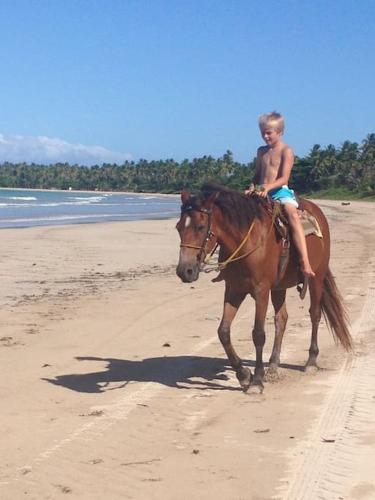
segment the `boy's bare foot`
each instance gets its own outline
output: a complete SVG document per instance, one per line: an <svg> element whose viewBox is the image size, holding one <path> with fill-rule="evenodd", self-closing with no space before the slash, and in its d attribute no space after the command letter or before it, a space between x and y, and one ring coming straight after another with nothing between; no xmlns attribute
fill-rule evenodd
<svg viewBox="0 0 375 500"><path fill-rule="evenodd" d="M305 277L310 278L315 277L315 274L311 267L312 266L308 263L305 263L301 262L301 270Z"/></svg>

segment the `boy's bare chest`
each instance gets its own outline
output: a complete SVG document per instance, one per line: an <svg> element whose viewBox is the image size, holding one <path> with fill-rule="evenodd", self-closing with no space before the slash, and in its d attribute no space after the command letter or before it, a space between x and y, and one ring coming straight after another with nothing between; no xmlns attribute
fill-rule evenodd
<svg viewBox="0 0 375 500"><path fill-rule="evenodd" d="M278 171L279 168L281 164L282 158L280 153L270 150L266 152L263 154L262 159L263 168L267 170L273 170Z"/></svg>

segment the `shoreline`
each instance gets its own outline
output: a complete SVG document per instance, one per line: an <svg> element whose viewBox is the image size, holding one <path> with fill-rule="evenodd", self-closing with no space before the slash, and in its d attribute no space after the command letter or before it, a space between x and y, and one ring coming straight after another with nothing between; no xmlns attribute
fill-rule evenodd
<svg viewBox="0 0 375 500"><path fill-rule="evenodd" d="M0 209L0 229L39 227L52 227L56 226L92 224L138 220L157 220L174 219L179 215L178 195L172 195L153 193L137 193L109 191L68 190L46 189L0 188L3 203Z"/></svg>
<svg viewBox="0 0 375 500"><path fill-rule="evenodd" d="M67 192L76 193L99 194L124 195L145 196L150 197L154 196L170 198L179 198L181 193L170 193L148 192L119 191L88 190L63 189L49 188L51 189L35 188L4 187L0 186L0 190L19 191L46 192L58 192L65 193ZM337 197L327 198L315 198L314 193L309 193L308 196L300 195L300 197L313 201L327 202L354 202L375 203L375 197L367 199L363 198L349 197L335 198Z"/></svg>
<svg viewBox="0 0 375 500"><path fill-rule="evenodd" d="M104 225L126 223L148 222L161 221L165 221L176 220L178 217L169 217L156 218L144 219L134 219L108 220L104 220L89 222L77 222L73 223L71 222L56 224L57 223L45 224L41 224L18 226L0 227L0 232L6 230L17 230L39 228L44 228L49 229L62 227L87 226L91 226L103 224Z"/></svg>

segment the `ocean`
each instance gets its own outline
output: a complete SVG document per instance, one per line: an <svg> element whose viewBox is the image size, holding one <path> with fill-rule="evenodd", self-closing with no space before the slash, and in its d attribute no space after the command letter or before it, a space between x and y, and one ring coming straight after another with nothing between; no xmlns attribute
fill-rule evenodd
<svg viewBox="0 0 375 500"><path fill-rule="evenodd" d="M66 191L0 189L0 228L9 228L86 223L93 223L109 221L121 221L160 219L178 217L180 212L180 198L171 196L113 193Z"/></svg>

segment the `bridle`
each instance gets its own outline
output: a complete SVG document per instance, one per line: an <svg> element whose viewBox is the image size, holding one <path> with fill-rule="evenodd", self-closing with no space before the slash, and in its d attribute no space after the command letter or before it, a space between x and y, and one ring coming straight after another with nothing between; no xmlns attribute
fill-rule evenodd
<svg viewBox="0 0 375 500"><path fill-rule="evenodd" d="M190 248L198 250L197 259L200 264L209 264L206 262L207 252L205 247L212 237L216 235L211 231L212 219L212 209L202 208L197 208L191 205L181 208L181 213L192 211L201 212L208 216L208 225L206 237L205 237L201 246L184 243L180 243L180 248ZM217 263L217 270L222 270L229 264L234 261L241 260L249 255L258 248L259 245L244 254L238 255L238 254L248 240L253 229L255 221L254 219L245 237L241 243L229 257L224 261ZM210 253L209 257L212 257L218 246L217 242L213 249Z"/></svg>
<svg viewBox="0 0 375 500"><path fill-rule="evenodd" d="M208 242L215 234L211 231L212 217L212 209L202 208L197 208L191 205L181 207L181 214L191 211L195 211L203 213L208 216L208 227L206 236L201 246L184 243L180 243L180 248L190 248L198 250L197 258L199 263L205 264L207 253L205 248ZM241 250L249 239L255 224L255 218L251 224L247 233L240 244L228 258L224 261L217 263L217 270L220 271L226 268L228 264L242 259L248 256L258 249L262 245L259 243L251 249L243 254L238 255ZM271 218L271 222L270 227L267 233L267 239L270 234L274 225L275 219L277 215L277 210L272 210L270 214ZM214 247L210 254L210 258L213 255L218 245L218 242ZM202 260L202 254L204 255Z"/></svg>
<svg viewBox="0 0 375 500"><path fill-rule="evenodd" d="M207 243L211 240L211 238L215 236L211 229L212 225L212 209L204 208L197 208L191 205L181 207L181 214L192 211L200 212L208 216L208 221L207 232L202 244L199 246L186 243L181 243L179 248L190 248L194 249L199 250L197 256L198 262L204 261L207 255L206 247ZM216 245L213 252L210 252L214 253L217 245Z"/></svg>

